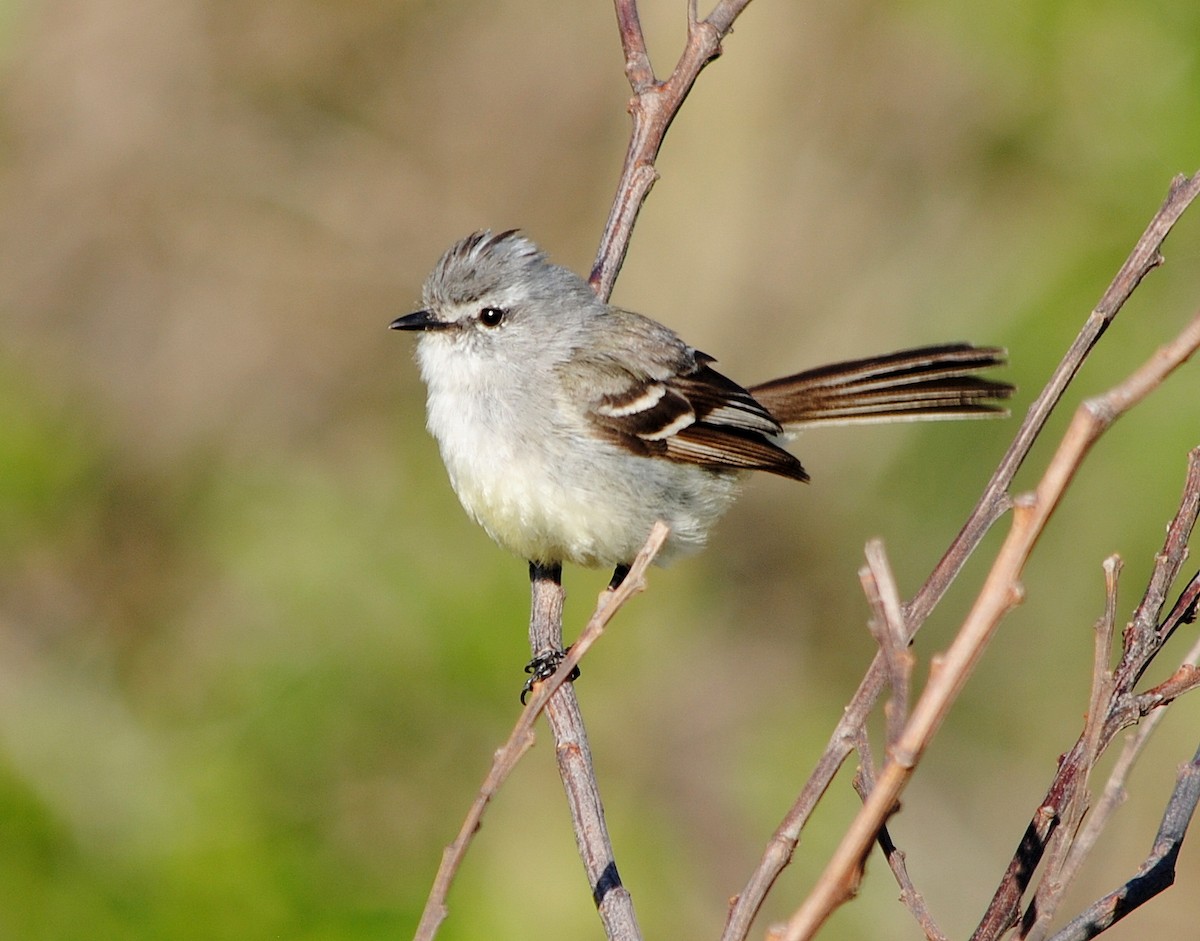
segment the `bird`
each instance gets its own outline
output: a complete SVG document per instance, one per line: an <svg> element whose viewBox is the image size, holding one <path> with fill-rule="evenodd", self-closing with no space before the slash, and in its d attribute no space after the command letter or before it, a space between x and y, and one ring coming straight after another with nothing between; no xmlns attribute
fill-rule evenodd
<svg viewBox="0 0 1200 941"><path fill-rule="evenodd" d="M1002 404L1014 387L976 374L1005 362L1005 350L960 342L926 346L821 366L755 385L743 386L714 368L715 358L695 348L660 322L601 300L583 278L552 260L519 230L482 230L465 237L446 250L424 282L420 309L391 321L392 330L417 332L416 359L427 390L427 429L435 437L452 486L464 509L499 545L530 562L531 570L570 563L614 569L610 588L619 584L657 519L669 525L669 536L656 561L663 564L701 549L712 527L735 499L748 472L761 471L804 483L810 477L799 459L784 447L789 430L805 425L993 417L1007 414Z"/></svg>

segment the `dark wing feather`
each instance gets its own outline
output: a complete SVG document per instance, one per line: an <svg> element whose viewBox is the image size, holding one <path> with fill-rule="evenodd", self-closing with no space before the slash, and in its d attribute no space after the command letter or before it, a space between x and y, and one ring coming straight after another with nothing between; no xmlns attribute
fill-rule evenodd
<svg viewBox="0 0 1200 941"><path fill-rule="evenodd" d="M789 452L779 447L759 433L740 428L705 424L693 424L667 440L665 455L674 460L717 468L731 468L764 471L806 482L809 476L798 459Z"/></svg>
<svg viewBox="0 0 1200 941"><path fill-rule="evenodd" d="M713 358L690 348L665 328L630 313L614 309L601 342L572 362L572 379L595 394L597 388L601 390L586 413L594 429L630 451L718 469L758 469L801 480L808 478L798 459L770 439L783 431L771 414L742 387L710 367ZM624 335L630 339L632 349L616 351L610 346ZM641 342L650 334L655 343Z"/></svg>
<svg viewBox="0 0 1200 941"><path fill-rule="evenodd" d="M610 396L593 406L588 415L596 428L631 451L714 468L763 470L800 480L809 479L798 459L772 442L768 436L783 429L741 388L704 364L696 372L664 380L637 383L617 401ZM727 383L731 388L729 397L722 397Z"/></svg>
<svg viewBox="0 0 1200 941"><path fill-rule="evenodd" d="M684 395L694 408L697 420L714 425L740 428L775 436L782 432L781 426L763 405L741 386L709 366L714 360L706 354L696 352L697 364L693 370L673 376L670 381L672 388Z"/></svg>
<svg viewBox="0 0 1200 941"><path fill-rule="evenodd" d="M671 330L630 312L611 307L605 318L597 318L594 342L579 349L563 382L594 397L586 415L593 428L630 451L718 469L757 469L799 480L809 479L798 459L775 443L783 424L909 420L992 416L1005 413L994 401L1008 397L1014 389L1008 384L982 379L974 371L1003 363L1003 350L959 344L925 347L822 367L746 389L711 368L712 358L687 346Z"/></svg>

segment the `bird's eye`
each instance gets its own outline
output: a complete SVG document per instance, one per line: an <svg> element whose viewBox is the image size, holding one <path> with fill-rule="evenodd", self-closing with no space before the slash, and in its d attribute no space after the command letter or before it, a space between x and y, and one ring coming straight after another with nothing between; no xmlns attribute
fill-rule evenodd
<svg viewBox="0 0 1200 941"><path fill-rule="evenodd" d="M479 314L479 320L482 325L486 327L493 328L500 326L503 322L505 318L505 311L497 307L484 307Z"/></svg>

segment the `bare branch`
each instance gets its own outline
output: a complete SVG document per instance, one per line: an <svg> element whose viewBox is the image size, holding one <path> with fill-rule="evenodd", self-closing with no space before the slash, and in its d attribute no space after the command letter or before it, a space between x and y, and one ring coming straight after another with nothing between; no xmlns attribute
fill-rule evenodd
<svg viewBox="0 0 1200 941"><path fill-rule="evenodd" d="M901 890L900 900L911 913L929 941L948 941L947 937L934 920L921 893L916 889L907 870L905 853L896 846L886 826L880 829L877 841ZM856 747L860 755L860 764L853 782L856 791L864 802L874 786L874 766L865 731L860 729L860 739Z"/></svg>
<svg viewBox="0 0 1200 941"><path fill-rule="evenodd" d="M626 62L626 74L634 94L628 107L633 123L622 173L589 280L599 297L608 300L625 256L634 224L641 207L658 177L655 161L669 127L702 69L722 52L720 44L750 0L721 0L707 17L698 19L695 0L689 1L686 45L671 75L664 81L657 80L651 67L634 0L614 0Z"/></svg>
<svg viewBox="0 0 1200 941"><path fill-rule="evenodd" d="M1060 821L1062 811L1073 804L1097 757L1120 731L1191 686L1192 675L1182 667L1164 687L1137 695L1135 684L1177 624L1190 619L1200 587L1200 575L1190 581L1161 626L1157 622L1170 584L1166 575L1178 572L1186 555L1188 538L1200 512L1200 447L1189 453L1188 469L1178 509L1170 524L1147 588L1133 620L1125 631L1122 659L1112 674L1109 698L1098 710L1094 703L1083 735L1060 761L1059 768L973 936L973 941L995 941L1017 922L1020 902ZM1061 887L1052 884L1039 891L1023 920L1028 931L1042 921L1041 899L1049 899L1052 910L1066 882ZM1064 879L1050 867L1044 878L1059 883ZM1105 612L1111 606L1115 589L1110 584ZM1097 721L1101 723L1098 740L1093 740ZM1071 865L1077 868L1083 858L1077 856ZM1061 839L1074 836L1069 828Z"/></svg>
<svg viewBox="0 0 1200 941"><path fill-rule="evenodd" d="M1050 825L1047 849L1049 858L1034 900L1027 911L1025 924L1033 926L1031 933L1035 933L1039 924L1046 927L1066 887L1061 875L1073 845L1073 840L1089 807L1090 796L1086 784L1105 743L1101 740L1113 691L1113 681L1110 667L1112 640L1115 630L1117 578L1121 565L1120 557L1110 556L1104 563L1106 578L1106 600L1104 614L1096 622L1095 633L1092 686L1084 729L1079 741L1080 786L1070 791L1064 806L1055 813L1047 813L1051 806L1045 801L1039 811L1039 821Z"/></svg>
<svg viewBox="0 0 1200 941"><path fill-rule="evenodd" d="M908 645L901 602L894 575L890 567L882 541L872 539L864 549L868 564L859 574L875 616L868 622L887 667L888 684L892 692L885 706L885 714L887 725L887 743L889 747L897 740L908 717L910 680L914 659Z"/></svg>
<svg viewBox="0 0 1200 941"><path fill-rule="evenodd" d="M875 788L850 827L811 894L789 922L783 938L790 941L810 938L844 899L851 875L906 785L921 756L968 678L1003 616L1023 597L1019 577L1036 541L1092 445L1115 420L1139 402L1200 347L1200 315L1195 316L1177 338L1106 395L1084 402L1076 413L1056 453L1033 494L1015 500L1013 524L972 609L944 657L942 669L932 675Z"/></svg>
<svg viewBox="0 0 1200 941"><path fill-rule="evenodd" d="M1030 407L1026 417L964 526L906 610L911 634L927 618L990 527L1008 508L1008 492L1014 478L1055 407L1086 358L1146 274L1162 263L1162 245L1181 215L1200 193L1200 175L1200 171L1189 178L1179 174L1173 179L1166 198L1083 326L1044 388Z"/></svg>
<svg viewBox="0 0 1200 941"><path fill-rule="evenodd" d="M1070 854L1057 878L1058 892L1063 893L1072 883L1084 861L1095 847L1101 833L1117 808L1125 799L1125 784L1132 769L1166 712L1160 708L1151 713L1128 738L1116 762L1100 798L1070 850ZM1058 900L1054 898L1044 909L1039 908L1037 922L1028 935L1029 941L1040 941L1045 937ZM1200 639L1184 658L1184 664L1196 665L1200 660ZM1039 899L1042 894L1039 888Z"/></svg>
<svg viewBox="0 0 1200 941"><path fill-rule="evenodd" d="M656 83L640 21L636 0L615 0L615 7L622 46L625 56L625 74L635 95L643 94Z"/></svg>
<svg viewBox="0 0 1200 941"><path fill-rule="evenodd" d="M1100 899L1053 937L1052 941L1085 941L1099 934L1141 905L1173 884L1175 877L1175 864L1188 828L1200 798L1200 749L1189 762L1181 768L1176 785L1167 806L1150 854L1134 876L1119 889Z"/></svg>
<svg viewBox="0 0 1200 941"><path fill-rule="evenodd" d="M628 597L644 588L644 572L661 548L669 534L666 525L660 522L652 530L646 545L638 555L622 583L613 590L602 592L592 619L545 686L556 684L551 691L535 685L532 705L545 700L545 712L554 740L559 772L567 796L577 845L607 937L616 941L634 941L641 937L629 892L621 882L607 828L583 718L573 686L565 682L582 656L601 634L607 622ZM531 650L563 650L561 580L555 578L533 583L533 614L530 627ZM544 607L553 615L548 618L538 618L538 611ZM539 595L548 596L547 605L540 604Z"/></svg>
<svg viewBox="0 0 1200 941"><path fill-rule="evenodd" d="M1010 506L1009 487L1053 410L1086 357L1143 277L1161 262L1161 246L1177 220L1200 192L1200 172L1190 177L1176 176L1164 201L1046 385L1033 404L967 521L917 594L906 607L907 641L910 642L988 531ZM722 941L740 941L747 936L752 922L779 873L789 862L812 809L828 787L850 750L855 728L865 721L888 680L882 654L877 654L829 739L817 765L773 835L759 863L740 893L733 898Z"/></svg>
<svg viewBox="0 0 1200 941"><path fill-rule="evenodd" d="M1067 868L1075 846L1075 838L1089 806L1088 779L1106 743L1103 739L1105 721L1114 691L1114 684L1111 666L1112 643L1116 628L1116 612L1118 577L1123 564L1118 556L1112 555L1104 561L1106 596L1104 614L1096 621L1095 632L1092 686L1084 729L1080 739L1081 786L1068 797L1063 825L1056 825L1050 836L1049 857L1041 883L1024 921L1032 926L1025 936L1032 940L1043 936L1056 909L1073 876Z"/></svg>
<svg viewBox="0 0 1200 941"><path fill-rule="evenodd" d="M653 165L667 131L702 68L720 53L720 43L749 0L721 0L708 18L699 21L694 0L689 1L687 44L673 72L665 82L658 82L653 72L635 0L613 0L625 62L625 72L634 94L629 106L633 124L623 169L590 278L595 293L606 301L622 264L636 217L658 175ZM577 843L608 938L631 939L640 937L628 892L620 883L608 838L582 717L572 687L560 686L545 709L555 740L560 772L571 809ZM547 570L531 566L532 595L530 637L533 654L562 650L562 590L559 567ZM558 677L581 649L582 637L554 676Z"/></svg>

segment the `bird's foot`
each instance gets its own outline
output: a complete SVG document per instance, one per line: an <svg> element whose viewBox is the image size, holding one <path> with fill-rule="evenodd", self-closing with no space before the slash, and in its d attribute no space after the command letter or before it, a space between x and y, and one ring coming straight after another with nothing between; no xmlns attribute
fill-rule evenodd
<svg viewBox="0 0 1200 941"><path fill-rule="evenodd" d="M566 656L566 651L556 650L546 650L532 658L524 669L530 675L524 684L520 696L521 704L525 704L529 694L536 685L544 681L554 674ZM573 681L579 677L580 671L577 665L567 677L567 681Z"/></svg>

